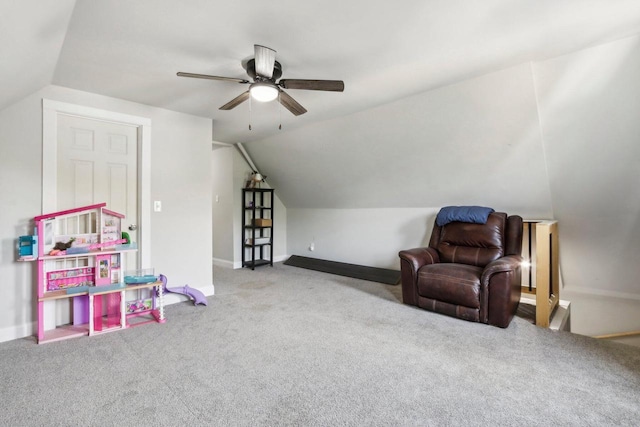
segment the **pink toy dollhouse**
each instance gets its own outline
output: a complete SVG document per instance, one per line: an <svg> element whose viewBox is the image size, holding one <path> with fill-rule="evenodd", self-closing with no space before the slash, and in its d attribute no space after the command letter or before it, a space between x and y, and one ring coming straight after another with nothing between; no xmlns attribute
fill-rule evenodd
<svg viewBox="0 0 640 427"><path fill-rule="evenodd" d="M126 285L123 279L123 264L125 260L123 253L137 250L135 243L128 243L122 236L121 223L124 215L107 209L105 203L93 205L38 216L34 218L38 245L38 342L41 343L123 329L132 325L128 321L129 317L136 317L147 314L152 318L148 321L164 322L163 288L160 282ZM72 320L70 324L60 326L55 318L55 305L66 302L72 307ZM130 304L126 300L127 295L135 293L138 302L143 291L151 293L148 304L132 313L126 311ZM137 325L149 322L138 322Z"/></svg>

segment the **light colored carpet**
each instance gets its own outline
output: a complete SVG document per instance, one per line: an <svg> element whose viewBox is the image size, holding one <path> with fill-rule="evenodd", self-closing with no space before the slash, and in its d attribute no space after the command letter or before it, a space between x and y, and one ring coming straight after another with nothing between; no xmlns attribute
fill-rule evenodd
<svg viewBox="0 0 640 427"><path fill-rule="evenodd" d="M401 305L401 288L276 264L251 271L214 268L215 296L209 297L209 307L181 303L167 307L167 323L147 325L110 334L42 345L29 338L0 344L1 401L0 426L147 425L151 426L218 425L248 426L263 425L333 426L338 425L479 425L530 426L569 425L640 425L640 348L539 328L517 317L507 330L463 321ZM170 285L181 286L179 278L169 278Z"/></svg>

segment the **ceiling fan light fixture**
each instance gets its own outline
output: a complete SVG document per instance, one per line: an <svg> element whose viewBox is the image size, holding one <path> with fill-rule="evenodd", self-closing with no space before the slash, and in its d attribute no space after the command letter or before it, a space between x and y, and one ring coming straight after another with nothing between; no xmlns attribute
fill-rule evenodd
<svg viewBox="0 0 640 427"><path fill-rule="evenodd" d="M191 73L177 72L177 76L184 77L224 81L250 85L248 89L218 108L225 111L234 109L243 102L254 99L258 102L269 102L277 100L280 105L296 116L304 114L308 111L284 90L293 89L340 92L344 92L344 82L340 80L294 79L281 79L282 73L282 65L275 60L276 50L260 45L254 45L254 58L249 59L243 66L251 80L247 79ZM248 108L251 112L251 102Z"/></svg>
<svg viewBox="0 0 640 427"><path fill-rule="evenodd" d="M257 101L262 102L269 102L275 100L278 96L278 91L277 87L273 84L268 83L264 82L257 82L250 85L250 93L253 98Z"/></svg>

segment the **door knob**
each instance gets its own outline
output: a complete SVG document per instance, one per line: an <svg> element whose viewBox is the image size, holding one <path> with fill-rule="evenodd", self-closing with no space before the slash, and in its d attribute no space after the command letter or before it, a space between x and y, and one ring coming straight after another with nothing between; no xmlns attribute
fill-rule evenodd
<svg viewBox="0 0 640 427"><path fill-rule="evenodd" d="M137 225L135 224L130 224L128 228L129 230L133 231L137 229Z"/></svg>

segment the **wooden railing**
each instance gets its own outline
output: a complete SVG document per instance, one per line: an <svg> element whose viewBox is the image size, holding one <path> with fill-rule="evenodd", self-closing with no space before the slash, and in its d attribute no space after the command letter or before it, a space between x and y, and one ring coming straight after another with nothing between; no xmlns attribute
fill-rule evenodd
<svg viewBox="0 0 640 427"><path fill-rule="evenodd" d="M559 259L558 236L558 222L554 220L531 220L523 222L523 256L527 264L523 266L522 293L535 295L536 305L536 325L542 327L549 327L552 315L560 300Z"/></svg>

